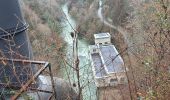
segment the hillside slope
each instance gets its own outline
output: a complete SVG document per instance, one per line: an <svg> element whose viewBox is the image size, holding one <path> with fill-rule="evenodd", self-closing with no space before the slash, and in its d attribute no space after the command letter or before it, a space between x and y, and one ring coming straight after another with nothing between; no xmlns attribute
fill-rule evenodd
<svg viewBox="0 0 170 100"><path fill-rule="evenodd" d="M54 74L56 74L58 69L60 66L60 61L55 59L57 59L63 52L63 49L65 44L61 37L60 36L61 31L63 31L60 28L60 20L62 15L59 9L59 7L58 3L54 0L25 0L21 2L24 14L25 17L27 22L29 25L29 29L28 31L30 39L34 53L34 59L37 60L44 60L48 61L52 64L53 68Z"/></svg>

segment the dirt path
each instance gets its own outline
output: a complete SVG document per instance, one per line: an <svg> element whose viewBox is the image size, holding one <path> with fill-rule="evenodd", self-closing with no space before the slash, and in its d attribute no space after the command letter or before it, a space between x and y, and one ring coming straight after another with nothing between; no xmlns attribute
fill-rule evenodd
<svg viewBox="0 0 170 100"><path fill-rule="evenodd" d="M103 1L99 0L99 8L97 13L99 18L100 18L101 22L113 29L116 30L123 35L125 42L129 45L130 45L130 41L129 43L127 36L128 34L127 30L120 26L116 26L108 22L104 17L102 13L102 2Z"/></svg>
<svg viewBox="0 0 170 100"><path fill-rule="evenodd" d="M128 91L129 93L128 88L129 87L125 86L119 87L119 86L116 88L111 87L103 88L98 89L98 99L101 100L130 100ZM101 19L99 20L107 26L117 31L122 34L122 35L124 39L125 43L127 43L128 46L130 46L130 42L128 40L128 34L127 30L120 26L117 26L112 24L107 21L103 15L102 10L102 5L103 7L102 0L99 0L99 8L97 13L99 18Z"/></svg>

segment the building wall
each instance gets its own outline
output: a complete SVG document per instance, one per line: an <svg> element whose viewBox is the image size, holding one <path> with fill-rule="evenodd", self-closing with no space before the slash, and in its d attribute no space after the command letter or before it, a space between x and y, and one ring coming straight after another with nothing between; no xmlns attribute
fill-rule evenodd
<svg viewBox="0 0 170 100"><path fill-rule="evenodd" d="M113 73L115 74L110 74L106 77L100 78L95 78L97 88L98 87L113 86L117 86L119 84L126 84L127 83L127 79L126 74L125 72L120 72L122 73L115 73L117 74Z"/></svg>
<svg viewBox="0 0 170 100"><path fill-rule="evenodd" d="M95 39L95 44L111 44L111 42L110 38L99 38Z"/></svg>
<svg viewBox="0 0 170 100"><path fill-rule="evenodd" d="M91 45L90 47L89 45L89 50L90 54L97 53L99 53L99 48L95 45Z"/></svg>
<svg viewBox="0 0 170 100"><path fill-rule="evenodd" d="M121 72L121 73L112 74L110 75L112 76L107 79L108 83L112 83L113 81L114 80L118 80L114 82L116 83L114 84L123 84L127 83L127 79L126 74L125 72Z"/></svg>

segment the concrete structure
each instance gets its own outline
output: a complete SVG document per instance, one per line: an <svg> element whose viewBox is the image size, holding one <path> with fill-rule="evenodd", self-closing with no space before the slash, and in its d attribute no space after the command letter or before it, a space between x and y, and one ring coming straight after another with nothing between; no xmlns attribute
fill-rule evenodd
<svg viewBox="0 0 170 100"><path fill-rule="evenodd" d="M95 42L95 44L104 44L102 45L107 44L111 44L111 37L109 33L102 33L98 34L94 34Z"/></svg>
<svg viewBox="0 0 170 100"><path fill-rule="evenodd" d="M111 38L109 33L101 33L97 34L94 34L95 41L95 45L91 45L89 46L90 56L93 73L95 79L95 83L97 87L114 86L118 85L119 84L123 84L127 82L126 73L126 71L123 60L116 49L114 45L111 44Z"/></svg>

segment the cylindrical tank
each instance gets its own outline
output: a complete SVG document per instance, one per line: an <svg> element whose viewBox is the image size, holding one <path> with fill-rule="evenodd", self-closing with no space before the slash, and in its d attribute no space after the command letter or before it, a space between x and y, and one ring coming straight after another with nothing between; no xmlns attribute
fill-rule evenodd
<svg viewBox="0 0 170 100"><path fill-rule="evenodd" d="M0 56L1 58L10 59L26 59L28 60L32 58L32 52L29 39L26 32L25 32L28 26L25 21L20 10L20 8L18 0L1 0L0 3ZM30 76L32 76L35 71L34 66L31 66L31 64L25 65L24 65L21 63L10 62L6 62L2 60L0 63L0 82L3 83L7 83L11 85L20 85L24 83L28 80Z"/></svg>
<svg viewBox="0 0 170 100"><path fill-rule="evenodd" d="M18 0L0 0L0 58L9 59L13 59L30 60L32 57L32 51L29 39L27 35L26 30L28 26L25 21L23 17L20 9L19 2ZM36 70L34 65L30 64L24 65L25 64L21 62L19 63L13 62L11 61L7 62L4 60L0 60L0 94L5 92L3 90L7 88L3 86L5 85L4 84L13 86L22 87L20 86L27 82L29 78L33 76L33 74L38 70ZM68 98L68 97L72 100L77 100L77 95L73 89L67 82L63 80L58 78L54 78L55 80L55 87L57 100L64 100ZM37 83L34 88L37 88L52 91L52 85L49 79L50 79L48 75L47 77L41 79L39 75L39 77ZM30 90L27 94L37 98L36 100L38 100L38 98L41 98L40 100L47 100L51 94L40 92L34 91L30 92ZM4 96L0 96L0 99L5 99L10 97L5 94L1 94ZM47 80L47 83L43 83L43 80Z"/></svg>

